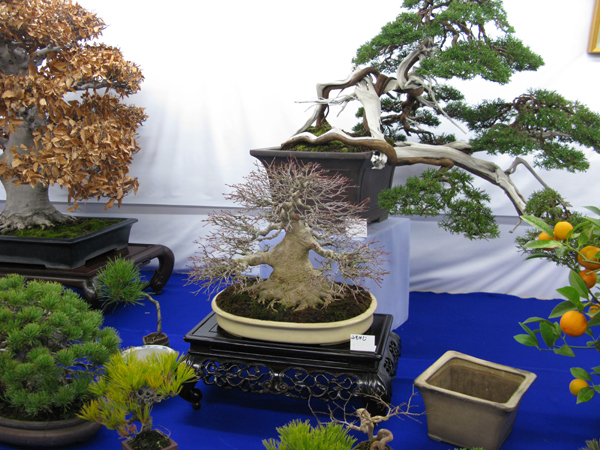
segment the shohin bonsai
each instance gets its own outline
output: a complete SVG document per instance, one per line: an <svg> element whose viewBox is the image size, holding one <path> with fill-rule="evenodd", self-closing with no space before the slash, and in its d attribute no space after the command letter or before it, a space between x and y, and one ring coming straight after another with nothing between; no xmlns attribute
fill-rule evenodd
<svg viewBox="0 0 600 450"><path fill-rule="evenodd" d="M118 49L101 44L91 44L90 41L100 36L105 25L100 18L68 0L10 0L0 2L0 145L3 152L0 158L0 176L8 197L0 218L0 231L38 226L46 227L73 220L70 216L59 213L48 200L48 186L56 184L68 190L69 201L74 201L72 210L78 207L77 201L94 197L108 197L107 209L116 202L120 205L124 196L138 187L138 182L126 174L133 155L140 149L135 139L137 127L145 120L143 109L121 103L122 99L138 91L143 77L137 65L125 60Z"/></svg>
<svg viewBox="0 0 600 450"><path fill-rule="evenodd" d="M446 82L454 79L467 80L478 78L500 84L508 84L513 74L524 71L536 71L543 63L542 59L515 37L500 0L403 0L405 10L393 21L384 26L379 34L359 48L354 59L357 69L347 79L317 85L318 106L303 127L283 147L298 144L322 144L332 141L369 147L386 155L389 164L399 166L425 164L435 167L380 195L380 205L394 214L434 216L446 215L439 225L453 233L460 233L471 239L496 237L499 233L486 192L471 186L475 175L501 188L513 204L519 216L525 213L526 202L511 177L519 165L526 167L544 187L548 187L534 171L533 165L545 170L562 169L572 172L588 170L589 164L583 149L600 150L600 116L578 102L566 100L559 93L534 88L512 100L494 99L475 105L467 104L460 90ZM364 119L352 135L335 128L325 132L324 124L329 105L346 103L357 99L363 104L358 114ZM452 122L464 131L470 130L469 142L460 141L452 134L446 134L437 130L444 120ZM513 163L505 169L486 159L478 158L478 154L514 156ZM353 87L354 93L329 97L332 91ZM317 132L306 131L315 122ZM408 142L407 137L417 137L419 142Z"/></svg>
<svg viewBox="0 0 600 450"><path fill-rule="evenodd" d="M384 251L359 240L351 239L351 231L361 221L357 215L363 206L349 203L340 198L347 185L346 179L338 175L330 176L316 165L298 165L293 160L283 164L253 171L242 184L232 186L234 192L224 197L242 206L242 210L234 211L228 210L210 215L206 222L213 227L200 247L198 254L191 258L193 264L189 280L212 292L226 285L232 285L236 292L248 293L259 302L272 306L279 304L299 311L309 307L323 308L334 301L354 285L359 285L366 277L379 281L385 273L381 267ZM270 265L274 270L269 278L255 280L248 271L262 264ZM311 250L322 259L320 268L314 267L309 257ZM272 241L278 237L283 237L275 246Z"/></svg>

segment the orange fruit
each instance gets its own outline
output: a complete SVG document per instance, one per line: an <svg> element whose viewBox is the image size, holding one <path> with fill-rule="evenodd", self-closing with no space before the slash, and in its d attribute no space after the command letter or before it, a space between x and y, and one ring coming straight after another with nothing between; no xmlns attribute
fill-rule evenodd
<svg viewBox="0 0 600 450"><path fill-rule="evenodd" d="M589 261L599 261L598 257L595 257L596 253L600 252L600 248L593 246L584 246L580 251L577 257L579 264L586 268L591 270L595 270L600 269L600 264L595 263Z"/></svg>
<svg viewBox="0 0 600 450"><path fill-rule="evenodd" d="M577 396L580 390L585 387L589 387L589 385L586 380L580 379L574 379L570 382L569 387L569 389L571 393L572 394L576 396Z"/></svg>
<svg viewBox="0 0 600 450"><path fill-rule="evenodd" d="M578 273L585 283L589 290L590 289L597 283L597 274L593 271L587 270L583 270L579 272Z"/></svg>
<svg viewBox="0 0 600 450"><path fill-rule="evenodd" d="M581 313L577 311L568 311L560 318L560 327L563 332L567 335L573 337L577 337L583 335L587 329L587 320L585 316Z"/></svg>
<svg viewBox="0 0 600 450"><path fill-rule="evenodd" d="M593 315L597 313L600 309L600 305L596 304L597 303L592 303L589 308L588 311L588 315L592 316Z"/></svg>
<svg viewBox="0 0 600 450"><path fill-rule="evenodd" d="M554 237L549 235L546 233L544 232L540 232L542 233L538 236L537 240L554 240ZM541 248L541 250L550 250L548 251L555 250L552 248Z"/></svg>
<svg viewBox="0 0 600 450"><path fill-rule="evenodd" d="M554 227L554 235L555 239L562 240L566 239L567 235L573 228L573 227L569 222L563 221L561 221L556 223Z"/></svg>

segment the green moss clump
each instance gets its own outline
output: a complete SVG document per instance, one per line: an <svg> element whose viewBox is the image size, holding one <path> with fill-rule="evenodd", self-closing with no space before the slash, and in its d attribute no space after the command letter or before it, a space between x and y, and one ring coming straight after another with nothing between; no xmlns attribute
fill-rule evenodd
<svg viewBox="0 0 600 450"><path fill-rule="evenodd" d="M77 218L75 223L61 224L51 228L44 228L38 227L19 230L15 230L8 232L2 234L6 236L24 237L45 238L58 238L62 239L75 238L107 227L120 222L124 219L110 219L88 218Z"/></svg>

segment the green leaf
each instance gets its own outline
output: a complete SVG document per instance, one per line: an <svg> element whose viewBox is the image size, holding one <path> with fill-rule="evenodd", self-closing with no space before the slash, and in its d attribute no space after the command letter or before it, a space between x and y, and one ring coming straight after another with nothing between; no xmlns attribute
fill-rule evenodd
<svg viewBox="0 0 600 450"><path fill-rule="evenodd" d="M585 283L579 274L573 270L571 270L569 276L570 286L574 288L578 293L580 298L589 299L589 292L587 287Z"/></svg>
<svg viewBox="0 0 600 450"><path fill-rule="evenodd" d="M532 216L522 215L521 219L526 222L533 226L539 230L545 232L550 236L553 236L553 228L544 221L538 217Z"/></svg>
<svg viewBox="0 0 600 450"><path fill-rule="evenodd" d="M582 379L588 381L592 382L592 378L591 375L584 369L575 367L570 369L570 371L574 378Z"/></svg>
<svg viewBox="0 0 600 450"><path fill-rule="evenodd" d="M595 392L595 390L590 387L583 387L579 392L577 398L577 404L587 402L591 400L594 396Z"/></svg>
<svg viewBox="0 0 600 450"><path fill-rule="evenodd" d="M585 208L593 212L598 215L600 215L600 208L593 206L585 206Z"/></svg>
<svg viewBox="0 0 600 450"><path fill-rule="evenodd" d="M540 325L540 331L543 339L545 343L549 348L553 347L556 341L561 335L557 336L553 325L543 321Z"/></svg>
<svg viewBox="0 0 600 450"><path fill-rule="evenodd" d="M572 349L566 344L561 347L557 349L554 350L555 354L557 354L570 357L575 357L575 355Z"/></svg>
<svg viewBox="0 0 600 450"><path fill-rule="evenodd" d="M527 260L541 258L548 258L549 256L549 254L541 252L537 252L529 255L524 259Z"/></svg>
<svg viewBox="0 0 600 450"><path fill-rule="evenodd" d="M557 292L564 296L566 298L577 308L578 308L581 302L580 301L580 294L578 290L570 286L567 286L557 289Z"/></svg>
<svg viewBox="0 0 600 450"><path fill-rule="evenodd" d="M534 241L530 241L524 245L525 248L536 249L557 248L562 246L563 245L559 242L554 240L536 240Z"/></svg>
<svg viewBox="0 0 600 450"><path fill-rule="evenodd" d="M540 323L545 322L551 325L554 323L546 319L538 317L531 317L527 319L522 323Z"/></svg>
<svg viewBox="0 0 600 450"><path fill-rule="evenodd" d="M564 313L568 311L577 310L577 307L574 306L572 302L568 301L564 301L560 303L550 312L549 318L554 318L561 317Z"/></svg>
<svg viewBox="0 0 600 450"><path fill-rule="evenodd" d="M537 338L533 337L533 338L528 334L521 334L513 336L515 337L513 338L518 342L524 345L529 346L535 347L539 348L539 344Z"/></svg>

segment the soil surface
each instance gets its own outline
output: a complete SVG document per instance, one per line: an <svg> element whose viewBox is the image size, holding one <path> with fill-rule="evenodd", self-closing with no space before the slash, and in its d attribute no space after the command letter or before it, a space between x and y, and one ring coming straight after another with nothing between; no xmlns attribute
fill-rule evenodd
<svg viewBox="0 0 600 450"><path fill-rule="evenodd" d="M151 430L146 432L140 433L133 438L128 441L128 445L134 450L161 450L169 446L170 440L165 436L161 433L156 430Z"/></svg>
<svg viewBox="0 0 600 450"><path fill-rule="evenodd" d="M361 288L352 287L346 290L343 297L331 303L325 308L308 308L298 311L278 305L273 308L268 307L245 293L235 294L231 286L220 293L216 304L226 312L239 316L262 320L301 323L316 323L341 321L353 318L361 314L369 308L372 298L368 292Z"/></svg>
<svg viewBox="0 0 600 450"><path fill-rule="evenodd" d="M73 223L61 224L51 228L44 228L38 227L19 230L14 230L1 234L7 236L25 237L48 238L71 238L78 237L109 226L122 221L124 219L109 219L87 218L79 218Z"/></svg>

